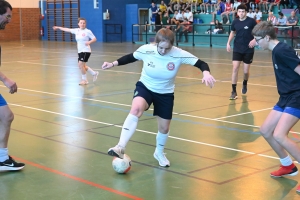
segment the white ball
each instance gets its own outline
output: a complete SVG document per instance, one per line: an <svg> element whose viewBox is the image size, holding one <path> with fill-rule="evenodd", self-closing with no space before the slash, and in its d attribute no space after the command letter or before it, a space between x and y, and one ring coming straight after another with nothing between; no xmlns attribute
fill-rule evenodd
<svg viewBox="0 0 300 200"><path fill-rule="evenodd" d="M119 157L114 157L112 163L113 169L118 173L124 174L128 172L130 170L131 166L131 161L130 157L126 154L124 154L124 158L123 159L117 158Z"/></svg>

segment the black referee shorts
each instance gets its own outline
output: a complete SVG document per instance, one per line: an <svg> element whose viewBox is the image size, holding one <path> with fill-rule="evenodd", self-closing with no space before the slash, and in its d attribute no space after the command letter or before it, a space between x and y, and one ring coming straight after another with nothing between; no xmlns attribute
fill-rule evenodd
<svg viewBox="0 0 300 200"><path fill-rule="evenodd" d="M253 60L254 53L243 53L233 52L233 55L232 60L235 61L242 61L246 64L250 64L254 61Z"/></svg>

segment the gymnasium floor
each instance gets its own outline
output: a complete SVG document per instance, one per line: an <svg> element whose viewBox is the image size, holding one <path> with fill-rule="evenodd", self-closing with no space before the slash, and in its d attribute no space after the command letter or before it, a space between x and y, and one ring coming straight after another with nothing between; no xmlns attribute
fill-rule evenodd
<svg viewBox="0 0 300 200"><path fill-rule="evenodd" d="M100 72L96 83L92 83L92 77L88 76L90 84L86 86L79 86L80 74L77 64L76 43L28 41L2 43L2 62L1 71L18 84L18 93L11 95L2 83L0 87L1 93L6 99L15 115L9 143L10 154L18 161L26 163L26 167L20 172L0 172L0 200L38 200L42 199L53 200L75 200L79 199L94 200L144 199L151 200L259 200L300 199L299 195L295 192L300 176L276 179L269 177L269 172L278 168L279 162L274 152L259 133L259 127L277 101L278 97L271 61L271 52L256 50L247 95L241 96L240 91L242 83L238 83L239 98L235 101L228 100L231 90L231 53L227 53L225 48L182 47L209 63L213 75L217 81L213 90L201 83L202 74L194 67L183 65L178 74L176 81L174 114L166 152L171 164L169 168L161 168L153 157L157 127L156 118L152 116L152 110L146 111L139 121L137 130L127 147L126 152L132 159L132 168L128 174L124 175L117 174L111 167L112 157L107 155L107 149L117 144L123 122L129 112L134 88L141 71L142 61L104 71L100 70L103 61L113 61L121 56L134 51L139 46L129 43L97 43L92 45L93 53L87 65ZM289 136L299 143L300 122L294 128ZM241 67L239 81L242 79Z"/></svg>

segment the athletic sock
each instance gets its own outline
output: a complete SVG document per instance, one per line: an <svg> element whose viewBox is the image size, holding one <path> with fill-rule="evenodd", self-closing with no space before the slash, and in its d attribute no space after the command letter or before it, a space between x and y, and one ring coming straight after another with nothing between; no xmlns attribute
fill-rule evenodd
<svg viewBox="0 0 300 200"><path fill-rule="evenodd" d="M3 162L9 158L8 155L8 148L0 148L0 162Z"/></svg>
<svg viewBox="0 0 300 200"><path fill-rule="evenodd" d="M118 145L124 148L125 148L128 142L134 133L136 129L138 122L139 118L137 116L130 114L129 114L126 119L122 127L122 129L120 139Z"/></svg>
<svg viewBox="0 0 300 200"><path fill-rule="evenodd" d="M244 80L243 83L243 85L247 85L247 81L249 80Z"/></svg>
<svg viewBox="0 0 300 200"><path fill-rule="evenodd" d="M82 76L82 80L87 80L86 74L85 74L83 75Z"/></svg>
<svg viewBox="0 0 300 200"><path fill-rule="evenodd" d="M158 131L156 138L156 147L155 151L158 152L162 153L164 150L165 145L167 141L169 134L170 133L165 134L161 133Z"/></svg>
<svg viewBox="0 0 300 200"><path fill-rule="evenodd" d="M232 84L232 91L236 93L236 88L237 84Z"/></svg>
<svg viewBox="0 0 300 200"><path fill-rule="evenodd" d="M286 158L280 159L280 161L283 167L284 166L289 166L293 164L293 162L290 156L288 155Z"/></svg>
<svg viewBox="0 0 300 200"><path fill-rule="evenodd" d="M95 75L97 73L89 67L87 67L87 72L91 74L91 75Z"/></svg>

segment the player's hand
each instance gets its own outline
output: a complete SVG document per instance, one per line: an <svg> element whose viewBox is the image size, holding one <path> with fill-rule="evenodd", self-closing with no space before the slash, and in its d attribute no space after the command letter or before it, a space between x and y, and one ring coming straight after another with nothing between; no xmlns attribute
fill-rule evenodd
<svg viewBox="0 0 300 200"><path fill-rule="evenodd" d="M227 44L227 48L226 46L227 52L229 52L231 51L231 47L230 44Z"/></svg>
<svg viewBox="0 0 300 200"><path fill-rule="evenodd" d="M205 81L206 86L210 86L211 89L214 85L214 84L216 81L212 75L211 75L209 71L205 71L203 72L203 76L202 83L204 83Z"/></svg>
<svg viewBox="0 0 300 200"><path fill-rule="evenodd" d="M13 81L8 78L5 78L5 80L3 82L6 87L9 88L9 93L13 94L13 93L17 92L17 86L16 82Z"/></svg>
<svg viewBox="0 0 300 200"><path fill-rule="evenodd" d="M248 48L254 48L257 44L255 39L251 40L248 46L250 47Z"/></svg>
<svg viewBox="0 0 300 200"><path fill-rule="evenodd" d="M85 43L86 46L89 46L90 44L89 40L88 42Z"/></svg>
<svg viewBox="0 0 300 200"><path fill-rule="evenodd" d="M104 62L102 66L102 68L103 70L111 68L114 66L113 64L108 62Z"/></svg>
<svg viewBox="0 0 300 200"><path fill-rule="evenodd" d="M57 30L58 28L58 26L53 26L53 30Z"/></svg>

